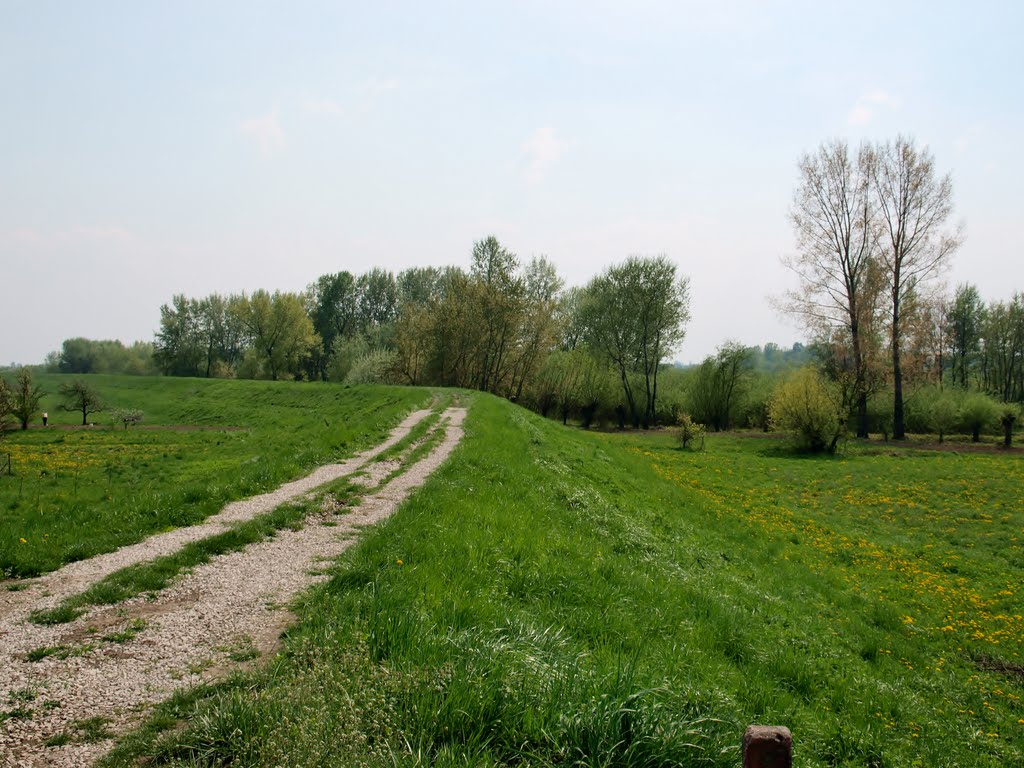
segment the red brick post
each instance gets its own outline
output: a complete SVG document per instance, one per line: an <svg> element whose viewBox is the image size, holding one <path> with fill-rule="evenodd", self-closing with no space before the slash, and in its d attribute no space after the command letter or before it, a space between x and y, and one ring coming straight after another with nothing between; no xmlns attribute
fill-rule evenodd
<svg viewBox="0 0 1024 768"><path fill-rule="evenodd" d="M742 749L743 768L792 768L792 735L788 728L779 726L761 726L751 725L746 730L743 736Z"/></svg>

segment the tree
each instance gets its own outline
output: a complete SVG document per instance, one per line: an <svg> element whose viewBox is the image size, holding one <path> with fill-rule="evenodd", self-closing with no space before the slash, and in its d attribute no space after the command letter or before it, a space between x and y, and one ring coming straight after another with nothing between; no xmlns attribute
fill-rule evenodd
<svg viewBox="0 0 1024 768"><path fill-rule="evenodd" d="M474 386L481 390L499 394L513 394L510 381L513 368L515 347L522 321L525 299L525 285L518 273L519 262L515 254L504 248L494 236L474 243L471 261L472 292L480 326L481 338L474 355Z"/></svg>
<svg viewBox="0 0 1024 768"><path fill-rule="evenodd" d="M323 275L307 288L310 317L315 331L321 340L322 354L318 356L319 364L318 374L322 379L327 379L327 366L339 343L349 338L357 332L359 320L359 307L357 286L355 277L346 270L333 274Z"/></svg>
<svg viewBox="0 0 1024 768"><path fill-rule="evenodd" d="M776 389L770 405L770 421L773 427L792 433L800 446L812 452L835 452L839 440L844 433L845 414L838 394L826 379L812 367L805 367L790 374Z"/></svg>
<svg viewBox="0 0 1024 768"><path fill-rule="evenodd" d="M894 389L893 434L894 439L905 439L902 356L905 331L903 305L921 285L938 274L962 242L962 233L948 231L946 223L953 211L951 175L937 177L933 157L927 149L918 150L911 138L899 137L896 141L872 148L867 155L882 234L880 257L885 276L889 303L890 348Z"/></svg>
<svg viewBox="0 0 1024 768"><path fill-rule="evenodd" d="M25 366L18 370L12 392L12 398L13 406L9 412L18 419L22 430L27 430L29 422L40 412L39 404L44 394L43 390L33 383L31 370Z"/></svg>
<svg viewBox="0 0 1024 768"><path fill-rule="evenodd" d="M560 318L558 313L559 295L563 285L554 265L544 256L531 259L524 272L523 279L524 287L520 323L511 362L510 394L516 400L520 399L528 381L535 376L540 364L556 345L560 332L559 326Z"/></svg>
<svg viewBox="0 0 1024 768"><path fill-rule="evenodd" d="M959 420L959 410L956 400L949 391L936 393L929 404L927 415L930 428L936 432L940 443L944 441L944 436L954 429Z"/></svg>
<svg viewBox="0 0 1024 768"><path fill-rule="evenodd" d="M1000 411L999 419L1004 431L1004 437L1003 446L1009 449L1012 445L1012 437L1014 424L1020 418L1020 410L1017 406L1010 404L1004 404Z"/></svg>
<svg viewBox="0 0 1024 768"><path fill-rule="evenodd" d="M264 290L258 290L251 297L241 296L232 305L232 310L249 335L257 361L264 370L274 380L297 373L304 357L318 341L301 296L277 291L272 295Z"/></svg>
<svg viewBox="0 0 1024 768"><path fill-rule="evenodd" d="M734 422L734 416L751 371L752 350L734 342L728 342L720 346L715 356L707 357L696 371L691 382L688 400L691 415L699 422L708 425L716 431L729 429Z"/></svg>
<svg viewBox="0 0 1024 768"><path fill-rule="evenodd" d="M203 345L195 303L182 294L175 294L170 305L165 304L160 307L160 327L156 334L154 354L158 365L167 375L182 376L199 376L203 354Z"/></svg>
<svg viewBox="0 0 1024 768"><path fill-rule="evenodd" d="M361 330L365 332L371 328L384 326L394 322L398 312L398 289L393 273L375 267L368 272L360 275L356 282L356 289L358 297L358 317Z"/></svg>
<svg viewBox="0 0 1024 768"><path fill-rule="evenodd" d="M951 376L953 383L964 389L968 387L971 373L978 361L980 354L985 308L976 286L968 284L962 284L957 287L946 317L947 334L949 339Z"/></svg>
<svg viewBox="0 0 1024 768"><path fill-rule="evenodd" d="M82 413L82 425L86 426L88 422L88 414L104 410L104 404L98 393L86 382L81 380L76 380L68 383L63 383L60 387L60 392L65 401L60 408L65 411L77 411Z"/></svg>
<svg viewBox="0 0 1024 768"><path fill-rule="evenodd" d="M972 442L979 442L981 432L994 426L999 417L1000 411L999 405L989 397L981 393L974 393L966 397L961 404L960 413L961 425L972 434Z"/></svg>
<svg viewBox="0 0 1024 768"><path fill-rule="evenodd" d="M13 422L9 419L13 415L14 403L14 394L5 378L0 377L0 438L10 429Z"/></svg>
<svg viewBox="0 0 1024 768"><path fill-rule="evenodd" d="M865 332L874 321L878 295L877 265L879 232L875 201L871 194L871 152L864 145L853 159L846 143L837 140L820 146L815 154L804 154L799 161L800 179L789 215L797 237L798 254L783 261L800 279L800 289L788 293L783 304L785 310L802 317L814 332L836 341L834 331L839 328L851 348L853 395L858 437L868 437L868 412L867 352L863 340Z"/></svg>
<svg viewBox="0 0 1024 768"><path fill-rule="evenodd" d="M676 274L676 266L664 256L650 257L631 256L624 263L610 268L589 283L579 309L587 343L610 363L618 375L634 427L649 426L654 420L656 403L658 371L664 358L681 343L689 316L689 283L687 278ZM642 407L638 402L638 393L644 398ZM642 394L635 391L641 383L643 387Z"/></svg>
<svg viewBox="0 0 1024 768"><path fill-rule="evenodd" d="M1008 402L1024 399L1024 294L1017 293L1007 302L992 302L984 313L983 336L984 351L982 369L982 382L985 390Z"/></svg>

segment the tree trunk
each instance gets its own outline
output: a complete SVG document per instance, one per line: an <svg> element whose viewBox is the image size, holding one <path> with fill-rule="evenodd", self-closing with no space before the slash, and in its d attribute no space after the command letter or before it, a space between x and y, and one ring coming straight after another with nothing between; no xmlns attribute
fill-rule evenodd
<svg viewBox="0 0 1024 768"><path fill-rule="evenodd" d="M894 398L893 423L893 440L905 440L905 427L900 346L901 339L899 298L897 287L893 292L892 358L893 366ZM894 284L899 285L898 274Z"/></svg>
<svg viewBox="0 0 1024 768"><path fill-rule="evenodd" d="M854 322L851 326L851 339L854 358L856 398L856 431L857 437L867 439L869 435L869 422L867 402L867 386L865 368L858 323Z"/></svg>

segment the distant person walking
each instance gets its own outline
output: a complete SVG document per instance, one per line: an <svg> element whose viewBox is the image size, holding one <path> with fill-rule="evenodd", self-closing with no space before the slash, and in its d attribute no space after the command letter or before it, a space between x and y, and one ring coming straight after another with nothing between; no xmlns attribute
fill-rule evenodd
<svg viewBox="0 0 1024 768"><path fill-rule="evenodd" d="M43 426L46 427L48 422L48 415L47 411L42 413L42 418Z"/></svg>

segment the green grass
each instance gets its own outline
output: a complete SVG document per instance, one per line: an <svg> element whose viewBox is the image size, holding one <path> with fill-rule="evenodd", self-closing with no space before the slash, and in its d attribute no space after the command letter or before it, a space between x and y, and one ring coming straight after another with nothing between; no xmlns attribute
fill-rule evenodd
<svg viewBox="0 0 1024 768"><path fill-rule="evenodd" d="M323 498L329 494L336 510L351 507L367 490L342 478L318 490L315 496L285 505L249 521L235 524L227 531L185 545L174 553L126 567L108 575L83 592L69 597L53 608L34 611L30 616L31 622L42 625L53 625L71 622L83 614L89 606L115 604L144 593L155 593L163 589L180 573L208 561L218 555L243 549L249 545L270 537L283 528L298 529L309 514L321 508ZM443 430L436 429L440 413L451 401L450 395L433 404L432 413L415 426L408 434L381 455L391 459L401 459L401 465L385 481L403 472L405 467L423 457L443 437Z"/></svg>
<svg viewBox="0 0 1024 768"><path fill-rule="evenodd" d="M109 726L109 719L102 717L93 717L72 722L68 729L46 740L45 745L49 747L58 747L73 743L92 743L109 739L114 735Z"/></svg>
<svg viewBox="0 0 1024 768"><path fill-rule="evenodd" d="M272 489L318 465L343 458L382 439L406 412L429 401L430 393L424 389L369 387L346 388L322 383L265 382L106 376L85 376L108 403L108 411L90 417L107 426L65 429L80 422L80 415L60 412L56 395L61 382L76 377L41 376L38 381L49 394L40 407L50 413L52 428L11 432L0 443L0 453L12 455L13 476L0 475L0 573L10 577L30 577L139 540L152 533L199 522L230 501ZM110 427L108 413L118 407L137 407L145 412L144 426L127 429Z"/></svg>
<svg viewBox="0 0 1024 768"><path fill-rule="evenodd" d="M343 557L330 582L311 591L278 659L229 686L171 704L105 764L128 765L145 754L157 765L430 765L738 766L738 740L747 723L785 724L794 731L797 764L804 766L1011 765L1024 762L1021 599L1024 514L1019 502L1024 465L1019 457L851 448L837 459L794 456L776 440L710 436L704 453L680 451L668 433L590 434L562 428L506 403L479 395L466 424L467 438L453 457L401 511Z"/></svg>

